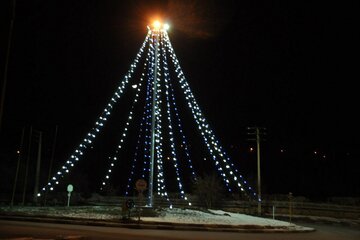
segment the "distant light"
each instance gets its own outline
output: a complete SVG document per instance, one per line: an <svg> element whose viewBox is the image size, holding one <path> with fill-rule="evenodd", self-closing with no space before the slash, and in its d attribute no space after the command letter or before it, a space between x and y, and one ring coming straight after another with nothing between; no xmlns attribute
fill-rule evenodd
<svg viewBox="0 0 360 240"><path fill-rule="evenodd" d="M252 147L250 147L250 152L253 152L254 150L254 148Z"/></svg>
<svg viewBox="0 0 360 240"><path fill-rule="evenodd" d="M20 154L20 151L18 149L17 154Z"/></svg>
<svg viewBox="0 0 360 240"><path fill-rule="evenodd" d="M133 87L131 88L136 89L137 87L137 85L135 84L131 86Z"/></svg>
<svg viewBox="0 0 360 240"><path fill-rule="evenodd" d="M170 25L167 23L166 22L163 26L164 30L166 30L166 31L170 29Z"/></svg>

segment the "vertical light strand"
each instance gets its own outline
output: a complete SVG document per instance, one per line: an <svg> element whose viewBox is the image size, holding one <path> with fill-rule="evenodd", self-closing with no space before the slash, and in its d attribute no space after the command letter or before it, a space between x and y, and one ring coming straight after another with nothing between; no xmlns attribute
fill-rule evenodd
<svg viewBox="0 0 360 240"><path fill-rule="evenodd" d="M157 190L157 194L161 196L162 193L165 188L164 185L164 174L162 165L163 153L162 143L163 139L162 134L162 122L161 117L162 119L161 108L162 103L161 94L161 61L158 61L158 65L157 78L158 79L156 83L157 84L155 98L156 98L155 113L156 120L155 133L156 165L157 172L156 176ZM157 59L159 59L159 56L157 56ZM158 51L157 54L159 55ZM153 83L155 84L154 80ZM153 90L155 89L154 87Z"/></svg>
<svg viewBox="0 0 360 240"><path fill-rule="evenodd" d="M162 45L162 50L164 70L164 83L165 87L166 105L166 109L168 124L168 131L169 141L170 145L173 164L175 171L176 175L176 179L178 183L179 190L181 198L185 199L183 200L188 200L185 194L179 170L179 165L176 152L176 148L174 138L171 113L171 109L169 95L169 77L167 65L166 54L164 47ZM188 204L191 205L190 201Z"/></svg>
<svg viewBox="0 0 360 240"><path fill-rule="evenodd" d="M128 183L127 183L125 195L127 196L129 195L130 187L132 184L138 157L138 153L143 136L144 134L145 136L145 130L142 130L145 128L146 130L147 125L146 127L148 116L148 112L150 95L150 81L148 81L147 86L146 96L143 114L142 120L140 124L139 133L135 151L134 155L134 159L132 165L130 169L130 175L128 179ZM145 138L144 141L145 143Z"/></svg>
<svg viewBox="0 0 360 240"><path fill-rule="evenodd" d="M141 175L143 179L145 179L145 175L148 174L150 179L150 171L151 145L151 134L152 108L153 100L152 102L153 90L153 86L154 80L153 76L154 66L153 67L154 57L153 40L154 39L150 38L149 51L149 59L151 59L150 63L148 63L148 68L147 75L149 86L149 95L147 113L146 125L145 132L144 153L144 158L143 162L142 173Z"/></svg>
<svg viewBox="0 0 360 240"><path fill-rule="evenodd" d="M161 84L163 81L161 78L161 73L165 71L161 68L162 64L161 66L162 61L160 60L159 63L159 70L158 74L159 74L158 88L158 93L157 98L160 104L158 106L159 112L158 110L157 119L158 124L157 127L157 136L159 139L159 148L157 149L158 155L157 167L158 169L158 195L165 198L168 202L169 203L169 207L172 208L172 205L170 201L169 196L166 189L165 175L163 167L163 149L162 122L161 106L162 102L161 93L162 91ZM161 42L162 34L160 34L159 39L159 43L161 46ZM157 58L161 60L161 55L158 51L159 57ZM161 52L161 48L160 46L160 50Z"/></svg>
<svg viewBox="0 0 360 240"><path fill-rule="evenodd" d="M151 134L151 106L151 102L149 102L149 104L146 115L147 114L145 126L146 126L145 130L144 155L143 165L142 169L142 173L141 175L144 180L147 173L148 175L150 171L149 167L150 161L150 152ZM150 90L150 94L152 94L151 88ZM151 95L149 99L150 101L151 99Z"/></svg>
<svg viewBox="0 0 360 240"><path fill-rule="evenodd" d="M164 40L164 38L162 38L162 45L163 57L165 73L165 79L166 87L171 93L171 100L167 100L172 103L171 104L173 107L176 116L178 129L181 135L182 141L182 147L184 148L189 167L192 175L192 180L196 181L196 175L193 166L192 162L188 148L188 146L185 135L183 131L180 117L177 109L175 97L174 92L171 81L167 60L166 51Z"/></svg>
<svg viewBox="0 0 360 240"><path fill-rule="evenodd" d="M70 157L64 164L55 174L46 185L42 188L42 192L46 192L48 190L53 191L55 186L59 184L59 180L65 176L63 175L69 173L69 169L71 169L75 164L83 155L86 149L92 145L93 141L100 132L104 125L114 106L114 105L121 96L133 74L141 57L145 47L147 44L150 37L149 31L141 47L123 80L121 81L119 86L113 95L103 111L95 123L95 125L88 133ZM37 195L39 198L42 194L39 192Z"/></svg>
<svg viewBox="0 0 360 240"><path fill-rule="evenodd" d="M192 178L195 182L197 179L196 174L194 169L192 161L190 155L188 147L188 144L183 130L181 120L177 109L175 96L174 94L174 90L172 86L171 82L169 82L169 86L171 91L171 101L173 106L177 121L177 125L182 138L182 146L184 147L185 153L188 163L192 176Z"/></svg>

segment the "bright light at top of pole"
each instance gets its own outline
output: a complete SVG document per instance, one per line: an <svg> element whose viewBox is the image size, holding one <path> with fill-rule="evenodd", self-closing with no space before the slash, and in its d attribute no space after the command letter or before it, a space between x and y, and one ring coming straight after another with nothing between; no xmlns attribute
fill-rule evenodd
<svg viewBox="0 0 360 240"><path fill-rule="evenodd" d="M152 25L152 29L157 31L161 30L165 30L165 31L169 30L170 26L168 23L161 23L161 22L157 20L155 21L154 21Z"/></svg>
<svg viewBox="0 0 360 240"><path fill-rule="evenodd" d="M154 29L158 29L156 30L160 29L161 25L162 24L158 21L154 21L153 25Z"/></svg>
<svg viewBox="0 0 360 240"><path fill-rule="evenodd" d="M169 30L170 26L168 23L164 23L163 26L164 30L167 30L165 31Z"/></svg>

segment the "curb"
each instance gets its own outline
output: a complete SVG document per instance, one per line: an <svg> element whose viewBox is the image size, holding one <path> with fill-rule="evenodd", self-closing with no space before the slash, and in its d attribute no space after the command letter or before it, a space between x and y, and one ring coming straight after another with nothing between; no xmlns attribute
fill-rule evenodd
<svg viewBox="0 0 360 240"><path fill-rule="evenodd" d="M118 227L134 229L148 229L171 230L203 231L226 232L256 233L302 233L313 232L316 230L313 228L303 227L296 225L274 227L270 226L248 225L240 225L234 226L230 225L198 224L183 224L179 223L157 222L149 222L141 221L139 222L135 220L127 222L116 221L112 220L96 220L90 219L68 218L59 218L44 216L12 216L0 215L0 219L4 220L19 221L45 222L48 223L75 224L82 225L95 226L114 227Z"/></svg>

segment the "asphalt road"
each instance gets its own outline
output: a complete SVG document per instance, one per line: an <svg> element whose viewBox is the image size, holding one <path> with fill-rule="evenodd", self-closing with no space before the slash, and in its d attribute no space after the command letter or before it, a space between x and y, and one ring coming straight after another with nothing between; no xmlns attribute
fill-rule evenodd
<svg viewBox="0 0 360 240"><path fill-rule="evenodd" d="M218 232L194 231L160 230L134 229L108 227L77 225L59 224L31 222L9 221L0 220L0 239L24 238L26 237L36 239L100 239L104 240L111 239L137 239L146 240L155 239L159 240L164 239L185 239L228 240L251 239L249 240L266 239L273 240L302 239L331 240L338 239L355 240L360 240L360 229L344 226L336 225L314 224L301 224L304 226L312 227L318 230L310 233L240 233Z"/></svg>

